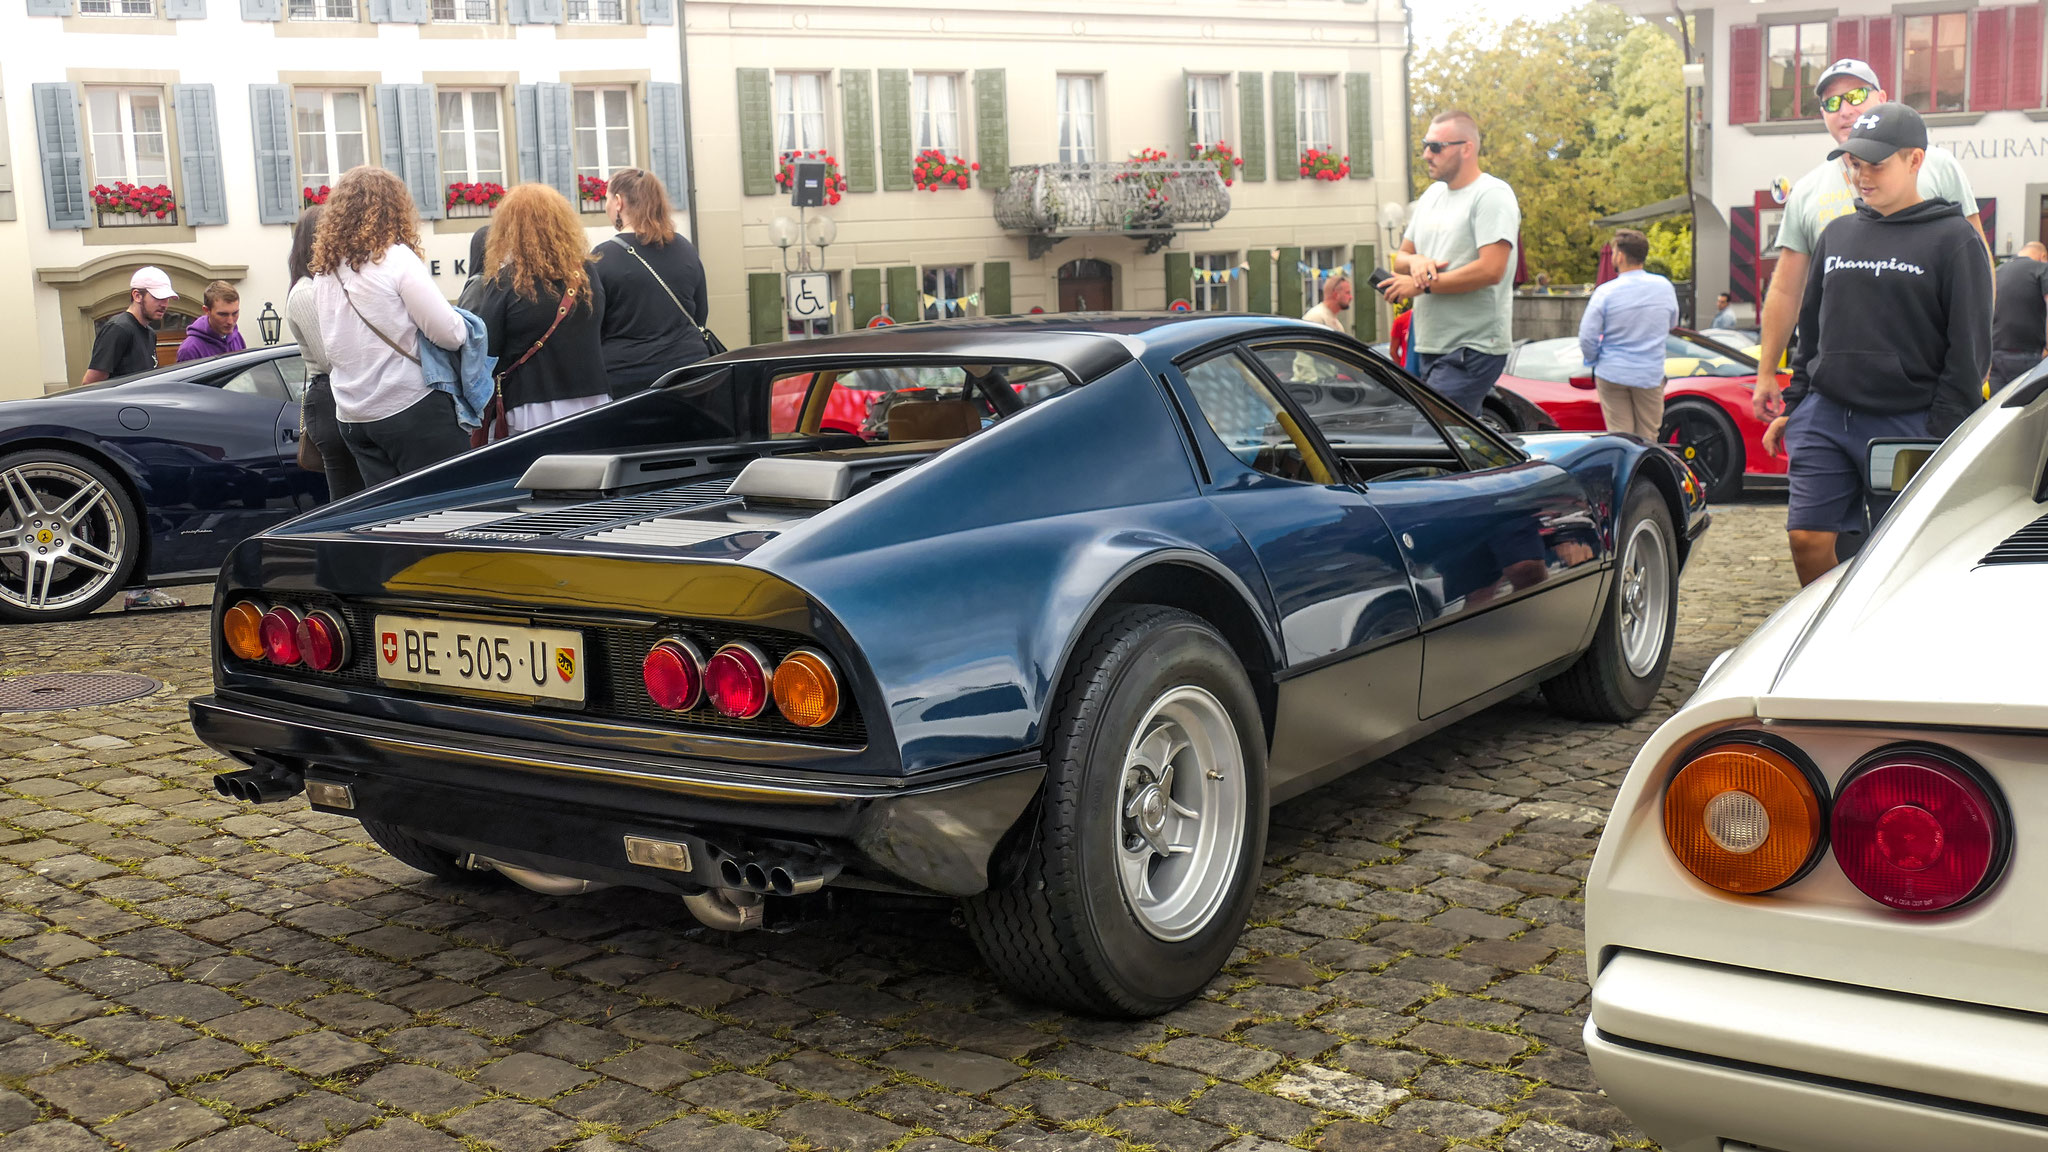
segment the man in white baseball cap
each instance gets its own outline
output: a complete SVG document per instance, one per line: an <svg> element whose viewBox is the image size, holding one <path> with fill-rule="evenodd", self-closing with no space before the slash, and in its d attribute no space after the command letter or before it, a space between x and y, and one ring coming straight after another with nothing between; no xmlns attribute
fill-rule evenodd
<svg viewBox="0 0 2048 1152"><path fill-rule="evenodd" d="M178 294L167 275L155 266L143 266L132 275L130 285L131 302L127 309L111 318L98 329L82 385L158 367L154 327L167 311L167 301L177 298Z"/></svg>
<svg viewBox="0 0 2048 1152"><path fill-rule="evenodd" d="M1754 417L1767 423L1784 412L1781 388L1775 371L1788 347L1804 295L1811 254L1826 224L1856 211L1857 203L1844 158L1825 160L1794 184L1786 201L1778 239L1777 264L1761 313L1760 373L1751 399ZM1824 123L1838 151L1861 115L1890 100L1874 67L1866 61L1846 57L1830 65L1818 78L1815 89ZM1922 198L1954 201L1982 239L1981 216L1966 175L1950 151L1929 147L1917 178Z"/></svg>

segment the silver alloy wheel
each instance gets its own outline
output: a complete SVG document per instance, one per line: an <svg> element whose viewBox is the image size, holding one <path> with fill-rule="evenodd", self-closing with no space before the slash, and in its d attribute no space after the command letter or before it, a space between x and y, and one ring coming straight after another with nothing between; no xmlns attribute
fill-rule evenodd
<svg viewBox="0 0 2048 1152"><path fill-rule="evenodd" d="M119 573L127 532L119 503L105 485L85 471L57 461L33 461L0 472L0 599L19 608L40 612L57 612L105 597Z"/></svg>
<svg viewBox="0 0 2048 1152"><path fill-rule="evenodd" d="M1616 579L1620 580L1618 633L1623 659L1633 676L1649 676L1659 662L1670 612L1670 554L1660 522L1647 515L1632 527L1623 552L1622 564Z"/></svg>
<svg viewBox="0 0 2048 1152"><path fill-rule="evenodd" d="M1247 792L1242 749L1230 715L1216 697L1205 689L1186 685L1172 688L1155 701L1137 727L1124 762L1118 805L1116 860L1125 901L1148 933L1164 941L1185 940L1205 928L1229 897L1243 850Z"/></svg>

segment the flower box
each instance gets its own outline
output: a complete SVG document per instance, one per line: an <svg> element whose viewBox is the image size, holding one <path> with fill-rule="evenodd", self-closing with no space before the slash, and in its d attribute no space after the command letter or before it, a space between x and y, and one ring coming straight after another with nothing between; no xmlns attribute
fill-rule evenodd
<svg viewBox="0 0 2048 1152"><path fill-rule="evenodd" d="M1226 142L1218 141L1212 144L1193 146L1189 159L1215 163L1226 187L1233 185L1237 170L1242 167L1243 161Z"/></svg>
<svg viewBox="0 0 2048 1152"><path fill-rule="evenodd" d="M454 219L488 217L506 193L505 186L493 182L456 182L446 185L445 204L448 218Z"/></svg>
<svg viewBox="0 0 2048 1152"><path fill-rule="evenodd" d="M1348 156L1339 156L1333 152L1326 152L1313 148L1304 150L1300 158L1299 173L1304 178L1333 182L1349 177L1351 170Z"/></svg>
<svg viewBox="0 0 2048 1152"><path fill-rule="evenodd" d="M609 194L608 179L593 176L577 175L576 180L578 195L578 211L585 213L603 213Z"/></svg>
<svg viewBox="0 0 2048 1152"><path fill-rule="evenodd" d="M111 227L175 224L177 204L167 185L144 186L123 182L96 185L89 191L101 225Z"/></svg>
<svg viewBox="0 0 2048 1152"><path fill-rule="evenodd" d="M798 160L820 160L826 165L826 175L824 183L824 199L827 206L838 204L846 190L847 184L840 172L837 160L824 149L791 152L783 155L774 179L778 187L786 192L792 189L794 184L794 162Z"/></svg>
<svg viewBox="0 0 2048 1152"><path fill-rule="evenodd" d="M978 172L978 163L970 163L960 156L949 156L941 150L927 148L915 157L912 176L915 187L920 190L936 192L942 187L954 187L964 190L970 186L972 172Z"/></svg>

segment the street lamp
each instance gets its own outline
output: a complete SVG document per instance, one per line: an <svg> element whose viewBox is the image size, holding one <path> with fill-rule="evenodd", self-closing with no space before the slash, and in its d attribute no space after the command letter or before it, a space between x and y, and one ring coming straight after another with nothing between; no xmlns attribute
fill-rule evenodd
<svg viewBox="0 0 2048 1152"><path fill-rule="evenodd" d="M283 319L275 312L271 302L266 301L258 320L259 330L266 346L277 344L282 334Z"/></svg>

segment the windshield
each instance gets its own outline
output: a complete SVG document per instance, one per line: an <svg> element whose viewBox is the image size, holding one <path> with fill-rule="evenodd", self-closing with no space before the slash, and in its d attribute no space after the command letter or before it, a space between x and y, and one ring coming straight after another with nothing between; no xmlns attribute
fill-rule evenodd
<svg viewBox="0 0 2048 1152"><path fill-rule="evenodd" d="M1065 373L1047 364L981 364L953 365L929 364L816 369L775 375L771 388L770 433L776 435L813 435L828 432L850 433L872 443L962 439L1006 417L1072 389L1074 383Z"/></svg>
<svg viewBox="0 0 2048 1152"><path fill-rule="evenodd" d="M1563 384L1573 377L1590 375L1575 338L1558 338L1529 342L1516 351L1510 376ZM1702 342L1674 333L1667 335L1665 345L1665 375L1669 378L1705 376L1742 377L1755 374L1753 365Z"/></svg>

